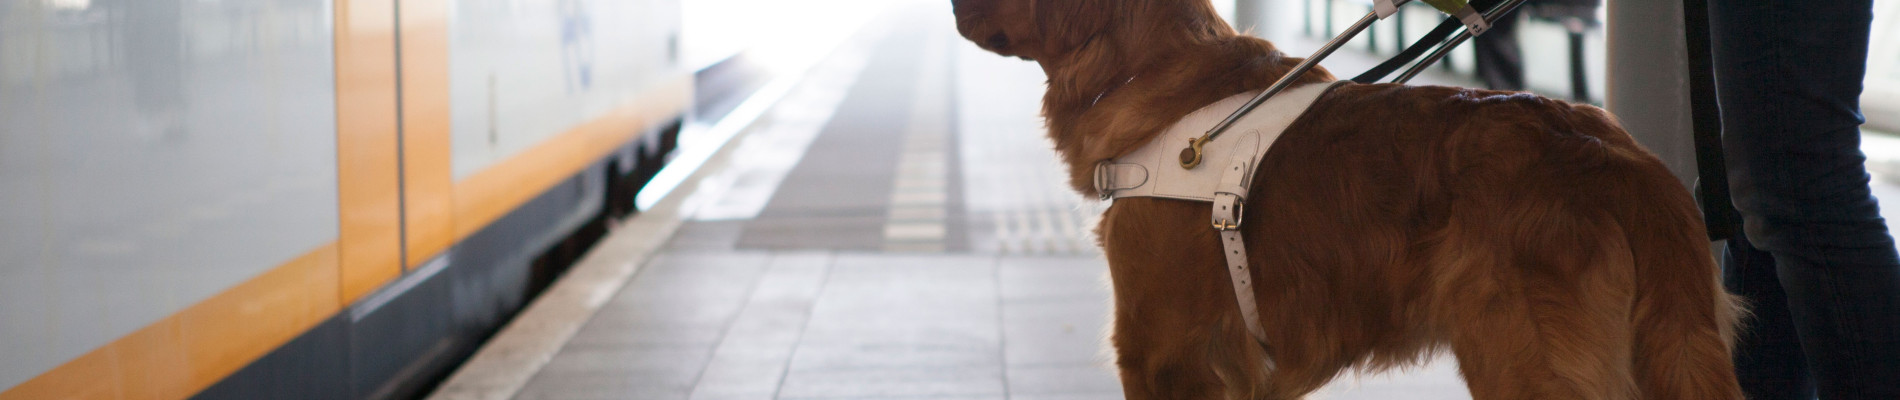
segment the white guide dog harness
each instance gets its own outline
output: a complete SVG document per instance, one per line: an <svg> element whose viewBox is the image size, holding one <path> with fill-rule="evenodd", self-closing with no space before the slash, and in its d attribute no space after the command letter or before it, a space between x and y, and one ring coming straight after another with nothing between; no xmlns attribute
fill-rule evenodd
<svg viewBox="0 0 1900 400"><path fill-rule="evenodd" d="M1132 197L1152 197L1212 203L1212 225L1219 233L1239 308L1249 333L1258 341L1265 343L1264 331L1259 319L1245 245L1239 228L1243 215L1242 208L1258 163L1278 137L1322 95L1346 80L1287 88L1266 100L1258 109L1241 117L1229 130L1204 146L1204 164L1192 169L1182 167L1177 156L1181 143L1193 141L1239 109L1260 91L1248 92L1227 98L1189 114L1155 139L1127 155L1098 163L1094 175L1093 184L1105 200Z"/></svg>

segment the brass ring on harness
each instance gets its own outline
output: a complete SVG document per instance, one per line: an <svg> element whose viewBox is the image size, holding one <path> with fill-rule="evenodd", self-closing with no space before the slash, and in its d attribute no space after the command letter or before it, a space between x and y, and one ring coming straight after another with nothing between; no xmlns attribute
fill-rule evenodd
<svg viewBox="0 0 1900 400"><path fill-rule="evenodd" d="M1203 157L1203 148L1210 138L1208 134L1201 137L1189 140L1189 147L1182 150L1179 156L1180 165L1185 169L1192 169L1201 164Z"/></svg>

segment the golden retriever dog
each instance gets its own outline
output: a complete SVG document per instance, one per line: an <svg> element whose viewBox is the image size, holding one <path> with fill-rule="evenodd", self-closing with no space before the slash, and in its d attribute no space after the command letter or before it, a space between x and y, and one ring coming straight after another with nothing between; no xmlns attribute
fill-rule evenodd
<svg viewBox="0 0 1900 400"><path fill-rule="evenodd" d="M1246 204L1245 236L1265 343L1252 340L1243 325L1206 203L1150 198L1117 199L1096 229L1110 266L1115 308L1111 340L1128 398L1294 399L1316 390L1350 367L1370 372L1411 365L1440 349L1454 355L1475 399L1741 399L1729 348L1741 306L1718 285L1718 271L1691 195L1664 166L1602 110L1521 93L1374 83L1342 86L1323 96L1282 135L1260 162ZM960 34L990 52L1037 61L1049 79L1042 111L1055 147L1068 166L1074 190L1093 196L1093 166L1140 147L1190 112L1235 94L1264 89L1300 62L1263 40L1241 35L1219 18L1208 0L952 0ZM1308 83L1335 80L1318 68L1299 79Z"/></svg>

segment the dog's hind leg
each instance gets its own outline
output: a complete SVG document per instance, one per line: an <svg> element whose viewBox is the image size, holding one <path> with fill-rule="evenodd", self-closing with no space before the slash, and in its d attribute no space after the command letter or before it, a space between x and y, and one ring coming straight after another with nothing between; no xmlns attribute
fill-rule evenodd
<svg viewBox="0 0 1900 400"><path fill-rule="evenodd" d="M1701 226L1701 218L1688 195L1677 187L1671 188L1673 176L1655 173L1649 186L1631 189L1630 198L1657 199L1640 205L1628 204L1617 208L1620 223L1627 227L1635 263L1639 296L1634 305L1633 321L1637 356L1634 365L1644 397L1652 399L1702 399L1725 400L1743 398L1731 361L1730 346L1736 321L1744 311L1738 300L1724 291L1717 280L1719 273ZM1645 188L1657 194L1640 194Z"/></svg>
<svg viewBox="0 0 1900 400"><path fill-rule="evenodd" d="M1634 302L1632 264L1625 241L1613 224L1562 212L1560 205L1544 203L1525 213L1506 216L1523 225L1489 224L1519 232L1515 235L1457 235L1446 254L1459 254L1446 266L1444 315L1451 345L1474 399L1635 399L1638 393L1631 372L1632 340L1630 305Z"/></svg>
<svg viewBox="0 0 1900 400"><path fill-rule="evenodd" d="M1495 294L1481 316L1464 319L1464 325L1456 329L1450 344L1474 399L1634 399L1636 391L1630 372L1630 332L1628 324L1590 315L1591 311L1559 304L1546 294L1523 292Z"/></svg>

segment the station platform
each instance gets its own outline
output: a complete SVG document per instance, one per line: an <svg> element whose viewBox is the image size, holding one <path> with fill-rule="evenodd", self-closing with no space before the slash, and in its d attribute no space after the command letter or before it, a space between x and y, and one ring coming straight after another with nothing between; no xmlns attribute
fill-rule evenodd
<svg viewBox="0 0 1900 400"><path fill-rule="evenodd" d="M786 87L778 101L740 106L733 114L744 120L749 106L760 110L723 148L661 202L623 224L430 397L453 399L1120 399L1121 391L1104 339L1109 310L1106 268L1090 233L1103 204L1084 200L1068 189L1038 117L1044 78L1036 64L985 53L957 37L946 3L897 7L871 22ZM1332 398L1389 398L1396 393L1450 393L1436 398L1465 398L1454 367L1441 362L1402 376L1342 381Z"/></svg>
<svg viewBox="0 0 1900 400"><path fill-rule="evenodd" d="M711 130L731 130L731 136L665 198L621 226L436 391L431 399L1118 399L1123 397L1105 341L1110 296L1105 265L1089 231L1106 204L1082 199L1067 189L1038 117L1044 77L1035 64L982 52L955 35L946 3L898 7L871 22L807 71L770 86ZM1380 376L1345 376L1313 397L1328 399L1469 399L1453 363L1442 357L1424 366ZM1327 64L1344 71L1362 70L1378 60L1346 51ZM1420 83L1470 85L1469 81L1432 71ZM1318 41L1280 43L1289 52L1311 51Z"/></svg>

